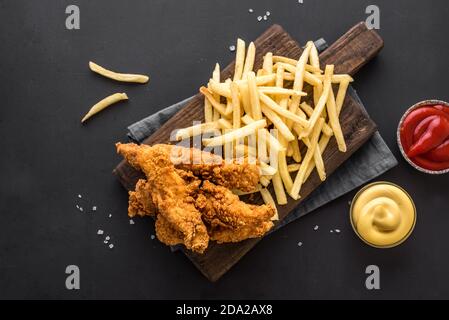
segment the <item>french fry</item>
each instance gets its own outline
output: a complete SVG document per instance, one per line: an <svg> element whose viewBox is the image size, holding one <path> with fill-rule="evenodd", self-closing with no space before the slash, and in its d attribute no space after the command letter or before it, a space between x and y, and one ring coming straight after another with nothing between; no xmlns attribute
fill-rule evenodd
<svg viewBox="0 0 449 320"><path fill-rule="evenodd" d="M268 118L279 131L279 132L287 141L291 141L295 139L295 138L293 134L282 120L276 113L266 106L264 105L261 106L263 114Z"/></svg>
<svg viewBox="0 0 449 320"><path fill-rule="evenodd" d="M244 127L232 131L220 136L208 139L203 139L203 144L208 147L213 147L223 145L226 143L231 142L237 139L248 136L252 134L255 134L257 130L266 127L266 120L258 120Z"/></svg>
<svg viewBox="0 0 449 320"><path fill-rule="evenodd" d="M137 74L132 74L118 73L107 69L91 61L90 60L89 65L90 70L105 77L118 81L123 82L138 83L143 84L148 82L149 81L149 77L145 75Z"/></svg>
<svg viewBox="0 0 449 320"><path fill-rule="evenodd" d="M247 74L253 70L256 49L254 44L252 41L248 47L248 48L244 65L243 70L242 78L246 78Z"/></svg>
<svg viewBox="0 0 449 320"><path fill-rule="evenodd" d="M178 141L192 137L196 135L202 134L202 133L215 130L220 128L217 122L208 122L181 129L180 129L176 132L175 139Z"/></svg>
<svg viewBox="0 0 449 320"><path fill-rule="evenodd" d="M239 80L242 78L244 64L245 56L245 43L243 40L239 39L237 41L236 55L235 66L234 76L233 79L234 81Z"/></svg>
<svg viewBox="0 0 449 320"><path fill-rule="evenodd" d="M270 193L268 189L264 188L263 187L260 191L260 193L263 199L265 204L270 205L275 209L275 213L273 217L271 219L272 221L276 221L279 220L278 212L277 209L276 204Z"/></svg>
<svg viewBox="0 0 449 320"><path fill-rule="evenodd" d="M256 84L257 86L261 86L266 85L276 80L276 74L271 74L269 75L256 76ZM247 78L241 78L243 79L239 80L236 81L239 86L247 86Z"/></svg>
<svg viewBox="0 0 449 320"><path fill-rule="evenodd" d="M291 164L287 166L288 171L290 172L294 172L299 171L300 165L300 163L293 163L295 164Z"/></svg>
<svg viewBox="0 0 449 320"><path fill-rule="evenodd" d="M318 144L315 148L314 153L314 157L313 155L315 165L321 181L325 181L326 179L326 174L324 164L322 157L322 154L319 146ZM307 171L306 169L306 173L307 175Z"/></svg>
<svg viewBox="0 0 449 320"><path fill-rule="evenodd" d="M300 104L301 109L306 113L308 117L311 117L313 113L313 108L305 102L304 102ZM332 136L333 134L332 128L326 123L325 123L323 127L323 133L327 135Z"/></svg>
<svg viewBox="0 0 449 320"><path fill-rule="evenodd" d="M320 118L317 122L315 127L313 128L312 135L310 140L311 146L307 151L303 161L301 164L299 171L294 181L290 194L291 197L296 200L300 198L299 192L300 194L301 187L305 180L304 179L308 166L314 155L316 146L317 146L319 137L324 123L324 119Z"/></svg>
<svg viewBox="0 0 449 320"><path fill-rule="evenodd" d="M289 143L291 145L292 151L292 156L295 162L300 162L302 159L301 152L300 154L299 144L297 139L295 139Z"/></svg>
<svg viewBox="0 0 449 320"><path fill-rule="evenodd" d="M282 150L279 154L279 166L278 171L280 175L286 191L288 192L286 193L290 193L293 186L293 182L289 172L288 169L286 158L286 152Z"/></svg>
<svg viewBox="0 0 449 320"><path fill-rule="evenodd" d="M342 152L346 152L347 150L346 144L344 138L340 124L338 114L336 107L335 99L332 87L330 87L329 90L327 105L327 110L329 117L330 126L331 126L338 145L339 150Z"/></svg>
<svg viewBox="0 0 449 320"><path fill-rule="evenodd" d="M216 63L212 78L215 82L219 83L220 81L220 67L218 63ZM213 115L213 120L216 121L220 118L220 114L219 110L215 107ZM219 102L220 102L220 98L219 94L213 94L214 99ZM224 115L225 115L226 111L225 113L221 113ZM213 106L212 100L211 103Z"/></svg>
<svg viewBox="0 0 449 320"><path fill-rule="evenodd" d="M323 134L319 142L319 147L321 154L323 154L329 142L331 137L324 134ZM308 179L311 173L315 167L316 167L315 162L310 162L305 175L304 180L305 181Z"/></svg>
<svg viewBox="0 0 449 320"><path fill-rule="evenodd" d="M250 71L247 75L248 81L248 87L251 105L252 107L252 116L254 120L258 120L262 119L262 116L260 103L259 98L259 94L257 90L257 86L254 72Z"/></svg>
<svg viewBox="0 0 449 320"><path fill-rule="evenodd" d="M298 60L293 59L281 56L273 56L273 63L277 63L280 62L292 65L292 66L296 66L298 62ZM319 67L320 66L316 67L312 65L306 64L305 66L305 70L310 72L317 73L322 73L322 69L321 71Z"/></svg>
<svg viewBox="0 0 449 320"><path fill-rule="evenodd" d="M273 72L273 54L270 52L268 52L264 57L263 65L263 69L267 75L272 74Z"/></svg>
<svg viewBox="0 0 449 320"><path fill-rule="evenodd" d="M275 168L269 165L264 162L260 162L260 164L261 174L267 176L271 176L277 173L277 168Z"/></svg>
<svg viewBox="0 0 449 320"><path fill-rule="evenodd" d="M212 122L213 120L213 110L212 106L210 102L206 97L204 100L204 110L205 122Z"/></svg>
<svg viewBox="0 0 449 320"><path fill-rule="evenodd" d="M229 130L233 129L233 125L227 120L223 118L221 118L216 122L218 125L219 129L225 130Z"/></svg>
<svg viewBox="0 0 449 320"><path fill-rule="evenodd" d="M91 108L86 115L82 118L81 123L83 123L91 117L106 108L120 101L124 100L128 100L128 96L124 93L116 93L114 94L109 96L103 99L97 103L93 106Z"/></svg>
<svg viewBox="0 0 449 320"><path fill-rule="evenodd" d="M222 104L216 100L215 99L210 91L205 87L201 87L199 91L208 99L215 110L219 112L219 114L220 114L226 117L230 115L228 114L227 113L226 106Z"/></svg>
<svg viewBox="0 0 449 320"><path fill-rule="evenodd" d="M238 85L234 82L232 82L231 85L232 104L233 112L233 129L237 129L240 128L241 124L241 113L240 106L239 89Z"/></svg>
<svg viewBox="0 0 449 320"><path fill-rule="evenodd" d="M309 126L305 131L304 136L308 136L314 128L317 121L320 117L326 105L329 96L329 92L331 89L331 77L333 73L334 67L333 65L327 65L325 71L325 78L323 88L323 92L320 98L318 103L313 112L313 113L309 119Z"/></svg>
<svg viewBox="0 0 449 320"><path fill-rule="evenodd" d="M266 87L260 86L256 89L261 93L273 95L278 95L297 96L306 96L308 95L304 92L298 91L290 89L274 87Z"/></svg>
<svg viewBox="0 0 449 320"><path fill-rule="evenodd" d="M342 81L340 84L336 99L336 106L337 114L339 115L341 111L345 99L346 93L350 82L349 80L347 81Z"/></svg>
<svg viewBox="0 0 449 320"><path fill-rule="evenodd" d="M274 190L277 202L280 205L286 205L288 201L287 202L287 197L284 188L282 180L279 172L275 172L277 173L273 175L272 181Z"/></svg>
<svg viewBox="0 0 449 320"><path fill-rule="evenodd" d="M208 86L208 88L214 95L223 96L227 98L231 98L232 97L231 94L230 85L227 83L220 83L214 80L215 79L210 79Z"/></svg>
<svg viewBox="0 0 449 320"><path fill-rule="evenodd" d="M265 104L264 105L281 116L294 122L298 123L304 127L308 127L309 123L308 121L301 117L293 113L288 110L283 108L279 105L273 100L269 97L264 94L260 94L259 96L261 101ZM274 123L268 116L267 117Z"/></svg>

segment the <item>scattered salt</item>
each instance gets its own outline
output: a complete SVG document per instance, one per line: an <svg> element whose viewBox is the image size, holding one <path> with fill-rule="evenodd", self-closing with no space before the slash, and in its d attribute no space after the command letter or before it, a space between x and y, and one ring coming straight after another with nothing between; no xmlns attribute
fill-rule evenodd
<svg viewBox="0 0 449 320"><path fill-rule="evenodd" d="M82 198L82 195L80 194L78 194L78 198Z"/></svg>
<svg viewBox="0 0 449 320"><path fill-rule="evenodd" d="M107 244L108 242L108 240L104 240L104 243Z"/></svg>
<svg viewBox="0 0 449 320"><path fill-rule="evenodd" d="M319 227L317 224L314 228L315 232L316 231L320 228Z"/></svg>
<svg viewBox="0 0 449 320"><path fill-rule="evenodd" d="M76 207L78 210L80 208L78 204L77 203Z"/></svg>
<svg viewBox="0 0 449 320"><path fill-rule="evenodd" d="M99 235L101 235L105 232L103 230L99 229L98 228L97 234Z"/></svg>
<svg viewBox="0 0 449 320"><path fill-rule="evenodd" d="M254 11L251 7L248 11L249 13L253 13Z"/></svg>
<svg viewBox="0 0 449 320"><path fill-rule="evenodd" d="M135 223L133 219L130 219L129 222L130 225L134 225Z"/></svg>
<svg viewBox="0 0 449 320"><path fill-rule="evenodd" d="M92 209L92 211L96 211L97 210L97 206L93 206Z"/></svg>
<svg viewBox="0 0 449 320"><path fill-rule="evenodd" d="M105 239L105 240L109 241L110 240L110 236L106 236Z"/></svg>
<svg viewBox="0 0 449 320"><path fill-rule="evenodd" d="M339 229L335 229L336 234L337 233L340 233L342 231Z"/></svg>
<svg viewBox="0 0 449 320"><path fill-rule="evenodd" d="M83 212L83 208L81 207L79 207L79 209L82 213Z"/></svg>
<svg viewBox="0 0 449 320"><path fill-rule="evenodd" d="M266 14L266 16L270 16L271 12L270 14L270 11L267 11Z"/></svg>
<svg viewBox="0 0 449 320"><path fill-rule="evenodd" d="M155 239L155 235L152 234L150 237L153 241Z"/></svg>
<svg viewBox="0 0 449 320"><path fill-rule="evenodd" d="M111 218L112 216L112 214L108 214L110 215L107 217Z"/></svg>
<svg viewBox="0 0 449 320"><path fill-rule="evenodd" d="M233 45L232 44L229 48L230 51L233 52L235 51L236 47Z"/></svg>
<svg viewBox="0 0 449 320"><path fill-rule="evenodd" d="M298 0L299 5L300 4L303 4L303 0Z"/></svg>
<svg viewBox="0 0 449 320"><path fill-rule="evenodd" d="M263 20L267 20L267 16L265 14L263 17Z"/></svg>
<svg viewBox="0 0 449 320"><path fill-rule="evenodd" d="M258 16L257 19L259 21L263 20L262 19L262 16Z"/></svg>
<svg viewBox="0 0 449 320"><path fill-rule="evenodd" d="M111 249L115 246L113 244L109 244L109 248Z"/></svg>
<svg viewBox="0 0 449 320"><path fill-rule="evenodd" d="M300 247L304 244L302 242L298 242L298 246Z"/></svg>
<svg viewBox="0 0 449 320"><path fill-rule="evenodd" d="M330 229L330 233L333 233L335 231L331 230Z"/></svg>

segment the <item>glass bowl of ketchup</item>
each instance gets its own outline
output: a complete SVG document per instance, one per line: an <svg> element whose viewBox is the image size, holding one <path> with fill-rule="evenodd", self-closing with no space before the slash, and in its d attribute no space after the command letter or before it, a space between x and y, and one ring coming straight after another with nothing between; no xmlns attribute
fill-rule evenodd
<svg viewBox="0 0 449 320"><path fill-rule="evenodd" d="M401 152L406 161L416 169L429 174L444 174L449 172L449 103L438 100L425 100L414 105L406 111L400 121L397 132L397 141Z"/></svg>

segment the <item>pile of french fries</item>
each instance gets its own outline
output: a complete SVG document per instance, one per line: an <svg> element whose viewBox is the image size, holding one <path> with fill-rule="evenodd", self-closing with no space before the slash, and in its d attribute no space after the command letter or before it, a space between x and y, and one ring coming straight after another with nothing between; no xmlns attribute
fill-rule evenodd
<svg viewBox="0 0 449 320"><path fill-rule="evenodd" d="M217 63L207 87L201 87L200 92L205 96L204 109L205 123L177 131L176 139L180 140L199 134L203 134L202 144L206 147L223 147L226 160L229 153L243 152L245 156L256 156L261 169L260 186L253 192L260 192L265 202L275 205L273 198L267 188L272 182L278 206L287 204L287 195L296 200L300 198L301 188L315 168L321 180L326 180L325 166L322 156L332 136L336 139L339 151L346 152L346 145L340 124L339 117L349 84L354 80L349 75L343 74L334 74L334 65L326 65L324 72L320 69L320 64L318 52L313 42L307 43L301 56L298 60L266 53L263 60L263 67L255 72L254 65L256 50L254 43L250 43L247 49L244 40L238 39L236 49L235 71L232 79L220 79L220 67ZM211 138L204 138L204 133L219 129L219 135ZM251 135L256 137L258 143L248 141ZM338 88L335 95L333 85Z"/></svg>

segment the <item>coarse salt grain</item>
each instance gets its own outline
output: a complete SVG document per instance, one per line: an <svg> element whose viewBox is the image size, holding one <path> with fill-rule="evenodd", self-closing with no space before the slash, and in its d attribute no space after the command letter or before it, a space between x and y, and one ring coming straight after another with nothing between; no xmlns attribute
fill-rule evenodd
<svg viewBox="0 0 449 320"><path fill-rule="evenodd" d="M333 233L335 231L331 230L330 229L330 233Z"/></svg>
<svg viewBox="0 0 449 320"><path fill-rule="evenodd" d="M129 222L130 225L134 225L135 224L134 220L130 219Z"/></svg>
<svg viewBox="0 0 449 320"><path fill-rule="evenodd" d="M337 233L340 233L342 231L339 229L335 229L336 234Z"/></svg>
<svg viewBox="0 0 449 320"><path fill-rule="evenodd" d="M266 16L270 16L271 12L270 14L270 11L267 11L266 14Z"/></svg>
<svg viewBox="0 0 449 320"><path fill-rule="evenodd" d="M78 194L78 198L82 198L82 195L80 194Z"/></svg>
<svg viewBox="0 0 449 320"><path fill-rule="evenodd" d="M298 242L298 246L300 247L304 244L302 242Z"/></svg>
<svg viewBox="0 0 449 320"><path fill-rule="evenodd" d="M229 48L230 51L233 52L235 51L236 47L233 45L232 44Z"/></svg>
<svg viewBox="0 0 449 320"><path fill-rule="evenodd" d="M263 20L267 20L267 16L265 14L263 17Z"/></svg>
<svg viewBox="0 0 449 320"><path fill-rule="evenodd" d="M108 240L104 240L104 243L107 244L108 242Z"/></svg>
<svg viewBox="0 0 449 320"><path fill-rule="evenodd" d="M99 229L98 228L97 234L99 235L101 235L105 232L103 230Z"/></svg>
<svg viewBox="0 0 449 320"><path fill-rule="evenodd" d="M263 20L262 19L262 16L258 16L257 19L259 21Z"/></svg>
<svg viewBox="0 0 449 320"><path fill-rule="evenodd" d="M319 227L317 224L314 228L315 232L316 231L320 228Z"/></svg>
<svg viewBox="0 0 449 320"><path fill-rule="evenodd" d="M115 246L113 244L109 244L109 248L111 249Z"/></svg>
<svg viewBox="0 0 449 320"><path fill-rule="evenodd" d="M112 214L108 214L110 215L107 217L111 218L112 216Z"/></svg>
<svg viewBox="0 0 449 320"><path fill-rule="evenodd" d="M152 234L150 237L153 241L155 239L155 235Z"/></svg>
<svg viewBox="0 0 449 320"><path fill-rule="evenodd" d="M247 11L249 11L249 13L253 13L255 11L251 8Z"/></svg>
<svg viewBox="0 0 449 320"><path fill-rule="evenodd" d="M299 5L300 4L303 4L303 0L298 0Z"/></svg>
<svg viewBox="0 0 449 320"><path fill-rule="evenodd" d="M82 213L83 212L83 208L81 207L79 207L79 209Z"/></svg>
<svg viewBox="0 0 449 320"><path fill-rule="evenodd" d="M110 240L110 236L106 236L105 239L105 240L109 241Z"/></svg>
<svg viewBox="0 0 449 320"><path fill-rule="evenodd" d="M97 210L97 206L93 206L92 209L92 211L96 211Z"/></svg>

